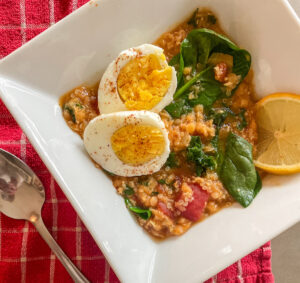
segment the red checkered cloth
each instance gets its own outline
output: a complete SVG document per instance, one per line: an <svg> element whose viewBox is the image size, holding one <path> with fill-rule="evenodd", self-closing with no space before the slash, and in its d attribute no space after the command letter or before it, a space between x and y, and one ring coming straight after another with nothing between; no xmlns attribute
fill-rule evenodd
<svg viewBox="0 0 300 283"><path fill-rule="evenodd" d="M119 282L117 278L87 230L55 181L23 133L2 102L0 100L0 147L16 155L26 162L36 173L44 184L46 191L46 201L42 213L45 224L58 243L70 258L91 282L103 282L108 283ZM23 282L73 282L66 271L30 223L18 220L12 220L0 213L0 282L10 283ZM87 0L0 0L0 58L4 57L29 40L85 3ZM270 242L237 262L206 282L243 282L247 283L256 282L274 282L273 276L271 272L271 252Z"/></svg>

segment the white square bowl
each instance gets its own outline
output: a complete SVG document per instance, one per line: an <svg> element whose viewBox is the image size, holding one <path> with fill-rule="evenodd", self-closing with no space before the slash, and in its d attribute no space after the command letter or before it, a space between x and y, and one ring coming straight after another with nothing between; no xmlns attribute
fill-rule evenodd
<svg viewBox="0 0 300 283"><path fill-rule="evenodd" d="M160 242L153 241L142 229L126 209L122 198L117 195L110 181L100 170L96 169L85 152L81 139L68 128L62 116L58 101L60 95L84 82L93 82L99 79L108 64L123 49L148 42L153 42L158 36L186 18L198 7L209 7L217 14L226 32L239 44L252 53L257 93L262 96L275 91L300 92L300 76L298 65L300 61L300 22L286 0L150 0L93 0L0 62L0 87L1 97L34 146L45 163L79 214L122 282L199 282L208 278L272 238L293 224L300 220L300 175L278 177L269 176L264 179L264 188L249 208L244 209L237 205L227 208L192 228L183 236Z"/></svg>

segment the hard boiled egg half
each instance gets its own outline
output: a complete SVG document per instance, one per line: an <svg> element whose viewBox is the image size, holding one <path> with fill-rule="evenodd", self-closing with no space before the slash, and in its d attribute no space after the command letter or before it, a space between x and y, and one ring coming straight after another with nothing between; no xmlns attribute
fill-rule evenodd
<svg viewBox="0 0 300 283"><path fill-rule="evenodd" d="M101 80L98 91L98 105L101 114L123 111L142 110L147 110L155 112L159 112L173 100L173 95L177 86L176 72L174 68L168 65L162 49L156 46L149 44L143 44L143 45L125 50L108 66Z"/></svg>
<svg viewBox="0 0 300 283"><path fill-rule="evenodd" d="M151 174L159 170L165 164L170 152L170 145L168 137L168 133L163 122L158 114L148 111L125 111L115 113L103 114L93 119L87 126L84 133L84 144L87 151L94 161L101 165L106 170L120 176L137 176Z"/></svg>

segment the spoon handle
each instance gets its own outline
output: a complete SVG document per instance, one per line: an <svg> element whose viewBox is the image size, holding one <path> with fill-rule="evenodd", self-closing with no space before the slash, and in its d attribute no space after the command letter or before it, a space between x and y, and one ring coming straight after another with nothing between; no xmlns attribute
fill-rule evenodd
<svg viewBox="0 0 300 283"><path fill-rule="evenodd" d="M51 249L60 261L64 266L73 280L77 283L89 283L89 282L86 278L77 268L67 256L53 238L45 226L41 217L38 218L40 219L35 219L31 222L35 227L42 237L47 243Z"/></svg>

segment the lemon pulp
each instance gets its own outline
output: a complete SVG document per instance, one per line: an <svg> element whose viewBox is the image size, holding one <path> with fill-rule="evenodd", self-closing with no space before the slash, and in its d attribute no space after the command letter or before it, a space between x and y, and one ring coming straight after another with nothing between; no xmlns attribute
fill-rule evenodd
<svg viewBox="0 0 300 283"><path fill-rule="evenodd" d="M257 103L256 110L256 116L258 127L258 138L257 151L255 163L256 166L269 172L281 174L299 172L300 170L300 96L291 94L275 94L268 96Z"/></svg>

